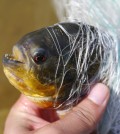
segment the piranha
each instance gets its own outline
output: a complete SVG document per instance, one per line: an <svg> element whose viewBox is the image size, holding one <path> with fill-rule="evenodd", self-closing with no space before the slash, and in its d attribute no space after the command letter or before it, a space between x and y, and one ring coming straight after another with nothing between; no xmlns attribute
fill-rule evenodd
<svg viewBox="0 0 120 134"><path fill-rule="evenodd" d="M88 92L92 82L93 85L95 81L100 81L98 74L100 68L102 59L104 54L103 47L104 42L102 42L98 37L102 35L97 34L100 32L97 28L83 23L77 22L67 22L63 23L58 23L48 27L43 28L39 30L29 33L19 40L13 48L13 54L5 54L3 58L3 64L4 72L10 83L21 92L25 95L32 101L38 104L42 108L57 108L61 106L65 107L69 106L70 104L74 105L74 103L80 101Z"/></svg>

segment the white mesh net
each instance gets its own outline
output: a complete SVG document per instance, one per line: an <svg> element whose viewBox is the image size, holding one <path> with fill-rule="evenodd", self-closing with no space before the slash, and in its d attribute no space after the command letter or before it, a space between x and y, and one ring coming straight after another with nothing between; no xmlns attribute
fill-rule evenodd
<svg viewBox="0 0 120 134"><path fill-rule="evenodd" d="M55 24L66 34L69 39L70 50L69 54L69 58L64 62L63 81L66 74L68 70L65 69L72 55L76 53L75 63L77 67L73 68L77 74L76 82L78 82L77 85L72 88L68 99L66 101L66 105L72 106L73 102L69 101L74 94L77 94L75 101L77 102L83 92L88 92L90 85L98 81L102 82L109 86L111 93L111 97L105 114L101 122L98 126L98 132L101 134L119 134L120 132L120 82L119 49L120 49L119 45L120 17L119 13L120 13L120 0L58 0L54 0L54 2L57 14L60 21L71 22L75 23L80 27L76 35L72 36L69 33L61 24ZM94 74L89 80L89 69L93 64L96 68L96 64L100 64L96 74L90 72ZM60 58L63 57L62 52L63 50L58 51L60 55ZM82 92L81 90L83 87L85 81L87 89L86 87ZM90 25L96 27L95 30L91 30ZM59 41L57 41L58 45L56 45L57 49L59 45ZM77 23L81 21L83 23ZM63 80L61 84L62 85ZM58 65L59 67L59 62ZM102 93L102 88L101 91Z"/></svg>

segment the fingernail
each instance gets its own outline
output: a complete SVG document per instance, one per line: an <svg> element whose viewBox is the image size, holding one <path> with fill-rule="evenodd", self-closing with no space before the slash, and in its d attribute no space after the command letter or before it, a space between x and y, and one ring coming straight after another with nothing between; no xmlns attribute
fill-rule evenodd
<svg viewBox="0 0 120 134"><path fill-rule="evenodd" d="M98 105L102 105L107 98L108 100L109 91L108 87L103 84L99 83L95 85L91 90L90 94L88 96L89 99Z"/></svg>

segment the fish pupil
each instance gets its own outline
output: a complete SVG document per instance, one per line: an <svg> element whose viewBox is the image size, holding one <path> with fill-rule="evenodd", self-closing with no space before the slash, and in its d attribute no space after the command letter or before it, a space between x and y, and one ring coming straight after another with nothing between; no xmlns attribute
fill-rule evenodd
<svg viewBox="0 0 120 134"><path fill-rule="evenodd" d="M45 62L46 61L46 57L43 55L39 55L37 56L36 56L34 60L35 60L36 63Z"/></svg>
<svg viewBox="0 0 120 134"><path fill-rule="evenodd" d="M45 62L47 59L47 55L45 50L44 49L40 49L36 54L35 52L34 58L33 58L35 63L38 64Z"/></svg>

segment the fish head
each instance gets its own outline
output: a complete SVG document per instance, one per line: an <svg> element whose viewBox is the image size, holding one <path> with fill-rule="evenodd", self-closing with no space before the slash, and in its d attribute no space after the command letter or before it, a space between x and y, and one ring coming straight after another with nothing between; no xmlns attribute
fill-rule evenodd
<svg viewBox="0 0 120 134"><path fill-rule="evenodd" d="M43 108L54 108L59 106L63 104L67 99L69 104L70 103L74 100L78 97L78 98L88 92L82 93L83 89L89 84L91 79L95 76L99 69L100 65L100 58L98 41L97 29L91 26L86 25L78 23L62 23L60 24L56 24L52 26L48 27L29 33L19 40L13 48L13 52L12 55L6 54L3 58L3 62L4 70L5 74L12 85L19 90L29 98ZM85 41L89 38L89 42ZM94 36L95 34L96 38L93 38ZM99 49L102 51L102 48Z"/></svg>
<svg viewBox="0 0 120 134"><path fill-rule="evenodd" d="M54 33L52 33L52 28L50 27L48 28L44 28L33 32L26 35L16 43L16 44L13 48L13 52L10 56L10 54L5 54L3 58L3 63L5 75L6 75L10 83L24 94L33 101L37 103L42 107L53 107L54 103L57 97L57 100L55 104L56 105L57 105L63 102L68 95L67 95L70 91L70 87L74 81L75 77L76 74L72 71L68 71L67 74L68 75L64 78L64 82L62 82L65 69L64 68L64 62L68 54L67 54L63 56L63 53L67 53L70 49L69 47L65 47L68 45L68 37L62 32L57 28L57 32L59 40L59 44L55 38ZM73 68L73 62L69 67ZM64 52L61 50L65 49Z"/></svg>

